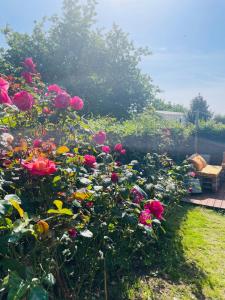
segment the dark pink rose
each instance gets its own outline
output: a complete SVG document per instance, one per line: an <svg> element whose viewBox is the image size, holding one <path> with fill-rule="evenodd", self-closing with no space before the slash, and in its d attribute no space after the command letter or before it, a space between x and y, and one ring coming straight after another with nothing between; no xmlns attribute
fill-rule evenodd
<svg viewBox="0 0 225 300"><path fill-rule="evenodd" d="M78 111L78 110L82 110L84 105L83 101L80 97L76 96L72 98L71 98L70 102L70 106L74 109Z"/></svg>
<svg viewBox="0 0 225 300"><path fill-rule="evenodd" d="M94 167L96 163L96 159L95 156L91 155L85 155L84 158L84 163L85 165L93 168Z"/></svg>
<svg viewBox="0 0 225 300"><path fill-rule="evenodd" d="M31 175L36 175L41 176L50 175L56 172L57 170L56 166L54 162L45 158L37 158L30 162L22 162L22 166L26 169L28 170Z"/></svg>
<svg viewBox="0 0 225 300"><path fill-rule="evenodd" d="M4 79L0 77L0 90L8 91L9 87L9 82Z"/></svg>
<svg viewBox="0 0 225 300"><path fill-rule="evenodd" d="M144 198L144 197L141 192L139 192L136 188L132 188L131 191L131 193L133 197L133 202L139 204Z"/></svg>
<svg viewBox="0 0 225 300"><path fill-rule="evenodd" d="M106 138L106 133L104 131L100 131L93 136L93 140L98 144L103 144L105 142Z"/></svg>
<svg viewBox="0 0 225 300"><path fill-rule="evenodd" d="M90 201L86 203L86 206L90 208L93 207L94 203L95 202Z"/></svg>
<svg viewBox="0 0 225 300"><path fill-rule="evenodd" d="M109 146L102 146L102 151L108 154L108 152L109 154L111 150Z"/></svg>
<svg viewBox="0 0 225 300"><path fill-rule="evenodd" d="M30 110L32 107L34 103L34 101L33 96L26 91L22 91L15 94L12 100L14 105L16 105L17 106L19 110L24 111Z"/></svg>
<svg viewBox="0 0 225 300"><path fill-rule="evenodd" d="M53 84L53 85L48 86L48 91L50 92L54 92L58 94L63 93L63 91L57 84Z"/></svg>
<svg viewBox="0 0 225 300"><path fill-rule="evenodd" d="M140 223L146 226L151 227L152 225L151 218L151 214L150 210L146 209L142 211L141 212L139 218L139 223Z"/></svg>
<svg viewBox="0 0 225 300"><path fill-rule="evenodd" d="M70 96L66 93L60 93L62 94L58 94L54 100L55 107L57 108L64 109L68 107L70 103Z"/></svg>
<svg viewBox="0 0 225 300"><path fill-rule="evenodd" d="M119 177L117 173L113 172L111 175L111 180L113 183L117 183L119 179Z"/></svg>
<svg viewBox="0 0 225 300"><path fill-rule="evenodd" d="M35 148L37 148L41 147L42 143L42 140L40 139L35 139L33 142L33 147Z"/></svg>
<svg viewBox="0 0 225 300"><path fill-rule="evenodd" d="M68 233L71 239L72 238L76 238L78 234L75 228L70 228L69 230L68 228Z"/></svg>
<svg viewBox="0 0 225 300"><path fill-rule="evenodd" d="M145 209L149 209L152 214L158 219L160 220L164 217L162 217L164 210L164 208L161 202L157 200L153 200L151 201L146 203L144 206Z"/></svg>
<svg viewBox="0 0 225 300"><path fill-rule="evenodd" d="M6 90L2 89L0 89L0 104L5 104L12 105L12 102Z"/></svg>
<svg viewBox="0 0 225 300"><path fill-rule="evenodd" d="M28 70L29 71L33 73L37 72L36 71L35 69L36 67L36 63L35 65L31 57L28 58L26 58L23 63L23 64Z"/></svg>
<svg viewBox="0 0 225 300"><path fill-rule="evenodd" d="M32 74L29 72L22 72L22 74L21 74L25 81L25 82L29 84L32 83L33 79L32 78Z"/></svg>
<svg viewBox="0 0 225 300"><path fill-rule="evenodd" d="M118 143L120 144L116 144L114 148L115 151L120 152L121 152L121 151L123 148L122 144Z"/></svg>

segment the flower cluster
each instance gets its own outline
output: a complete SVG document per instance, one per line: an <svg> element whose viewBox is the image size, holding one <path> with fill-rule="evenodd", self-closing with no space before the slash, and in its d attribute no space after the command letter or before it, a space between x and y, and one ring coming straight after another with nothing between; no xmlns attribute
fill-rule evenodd
<svg viewBox="0 0 225 300"><path fill-rule="evenodd" d="M126 149L122 143L113 144L109 135L103 130L95 132L89 125L88 121L78 115L84 106L83 100L77 96L72 97L66 90L55 83L47 86L43 83L32 58L26 58L22 64L24 69L21 74L22 78L16 78L12 80L5 76L0 77L0 102L4 116L0 118L0 191L2 199L0 221L0 241L4 240L5 249L4 255L13 260L23 261L27 268L33 267L32 271L35 280L40 277L38 285L46 287L46 275L51 270L51 276L56 281L70 274L72 282L82 282L81 278L86 276L90 266L99 271L102 266L100 256L110 257L114 265L118 265L117 261L129 261L118 256L128 253L134 256L129 258L131 262L142 253L148 253L140 248L148 246L148 241L155 238L157 231L165 220L166 207L164 203L168 197L168 188L164 189L166 193L148 187L153 185L157 186L165 184L167 179L171 185L176 187L178 180L169 175L177 172L168 172L166 176L159 170L152 168L158 157L150 156L150 163L137 163L139 167L135 168L135 162L125 163L126 159ZM9 267L8 276L17 272ZM177 189L170 192L172 197L177 193ZM173 167L163 161L162 166ZM34 253L38 253L37 261L34 261ZM148 164L152 172L148 175ZM72 268L80 264L83 268ZM154 166L161 165L158 160ZM89 243L84 239L93 239ZM40 272L45 273L41 278Z"/></svg>

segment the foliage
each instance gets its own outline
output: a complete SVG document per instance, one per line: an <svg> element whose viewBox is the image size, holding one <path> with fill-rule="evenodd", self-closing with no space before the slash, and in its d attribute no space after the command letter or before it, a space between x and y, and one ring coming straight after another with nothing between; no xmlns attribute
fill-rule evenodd
<svg viewBox="0 0 225 300"><path fill-rule="evenodd" d="M152 102L152 106L157 110L170 111L175 112L179 112L186 113L187 111L187 110L183 105L179 104L174 104L170 102L167 102L161 99L157 98Z"/></svg>
<svg viewBox="0 0 225 300"><path fill-rule="evenodd" d="M45 82L52 83L57 83L66 89L72 94L76 93L86 100L85 112L104 115L108 113L119 118L125 118L131 105L135 105L138 111L141 111L147 102L153 100L154 96L154 89L151 83L151 78L142 73L138 65L143 56L149 55L148 49L144 48L136 48L125 33L118 26L113 25L112 29L108 32L96 29L95 18L96 14L95 9L95 0L90 0L85 4L81 4L82 1L76 0L65 0L63 6L62 15L43 20L35 25L31 34L22 34L14 31L7 27L4 32L8 46L2 54L0 61L0 68L3 72L7 72L8 68L6 62L16 68L21 67L21 63L25 57L33 57L36 62Z"/></svg>
<svg viewBox="0 0 225 300"><path fill-rule="evenodd" d="M56 299L83 299L91 294L93 298L100 298L103 292L107 294L108 279L116 281L122 272L150 264L152 253L148 248L157 240L159 232L162 231L167 215L172 213L172 209L186 193L183 181L189 167L189 165L177 166L165 155L147 155L144 162L132 161L126 165L121 162L126 150L118 143L110 152L106 151L106 132L94 132L79 112L83 106L83 99L71 96L55 84L48 87L40 80L40 76L32 59L28 58L23 64L29 76L23 73L23 77L3 76L0 79L1 97L1 153L0 160L2 183L0 206L0 249L1 257L0 266L2 295L8 299L46 299L50 297Z"/></svg>
<svg viewBox="0 0 225 300"><path fill-rule="evenodd" d="M211 119L212 117L212 112L210 112L209 107L206 100L199 94L199 95L192 100L191 104L190 109L187 116L189 122L194 123L196 122L196 119L201 120L207 121Z"/></svg>
<svg viewBox="0 0 225 300"><path fill-rule="evenodd" d="M216 123L220 123L225 124L225 116L223 115L218 115L220 114L216 115L215 115L213 119Z"/></svg>

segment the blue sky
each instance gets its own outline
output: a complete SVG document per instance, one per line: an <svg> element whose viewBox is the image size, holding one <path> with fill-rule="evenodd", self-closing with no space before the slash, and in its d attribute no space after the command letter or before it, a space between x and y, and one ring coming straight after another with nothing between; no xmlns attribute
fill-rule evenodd
<svg viewBox="0 0 225 300"><path fill-rule="evenodd" d="M172 102L188 105L191 99L200 92L208 101L213 111L225 114L225 33L225 0L100 0L97 9L98 15L97 19L99 27L110 28L113 22L121 26L130 36L138 46L149 46L152 52L151 56L144 59L141 66L144 71L150 74L155 84L162 90L161 97ZM62 0L2 0L1 9L0 27L8 23L16 30L22 32L29 32L32 28L34 20L38 20L43 16L60 12ZM5 43L0 37L0 44Z"/></svg>

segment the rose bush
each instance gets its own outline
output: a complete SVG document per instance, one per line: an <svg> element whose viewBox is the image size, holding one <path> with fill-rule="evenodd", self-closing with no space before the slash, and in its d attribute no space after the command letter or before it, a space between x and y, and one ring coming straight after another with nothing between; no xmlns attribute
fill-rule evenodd
<svg viewBox="0 0 225 300"><path fill-rule="evenodd" d="M173 206L177 203L185 192L182 182L187 167L178 167L165 156L147 154L144 163L133 161L127 164L121 163L127 149L121 144L107 146L107 134L103 131L93 132L80 113L85 102L77 96L73 97L62 88L56 85L45 86L36 70L36 66L32 59L28 58L23 63L25 70L20 71L31 73L32 81L23 73L21 78L0 75L0 92L6 95L4 99L0 97L1 108L0 123L0 192L2 200L0 202L0 252L1 294L9 299L83 299L92 293L100 297L102 292L107 293L107 278L113 279L123 271L148 263L152 253L148 248L155 240Z"/></svg>

